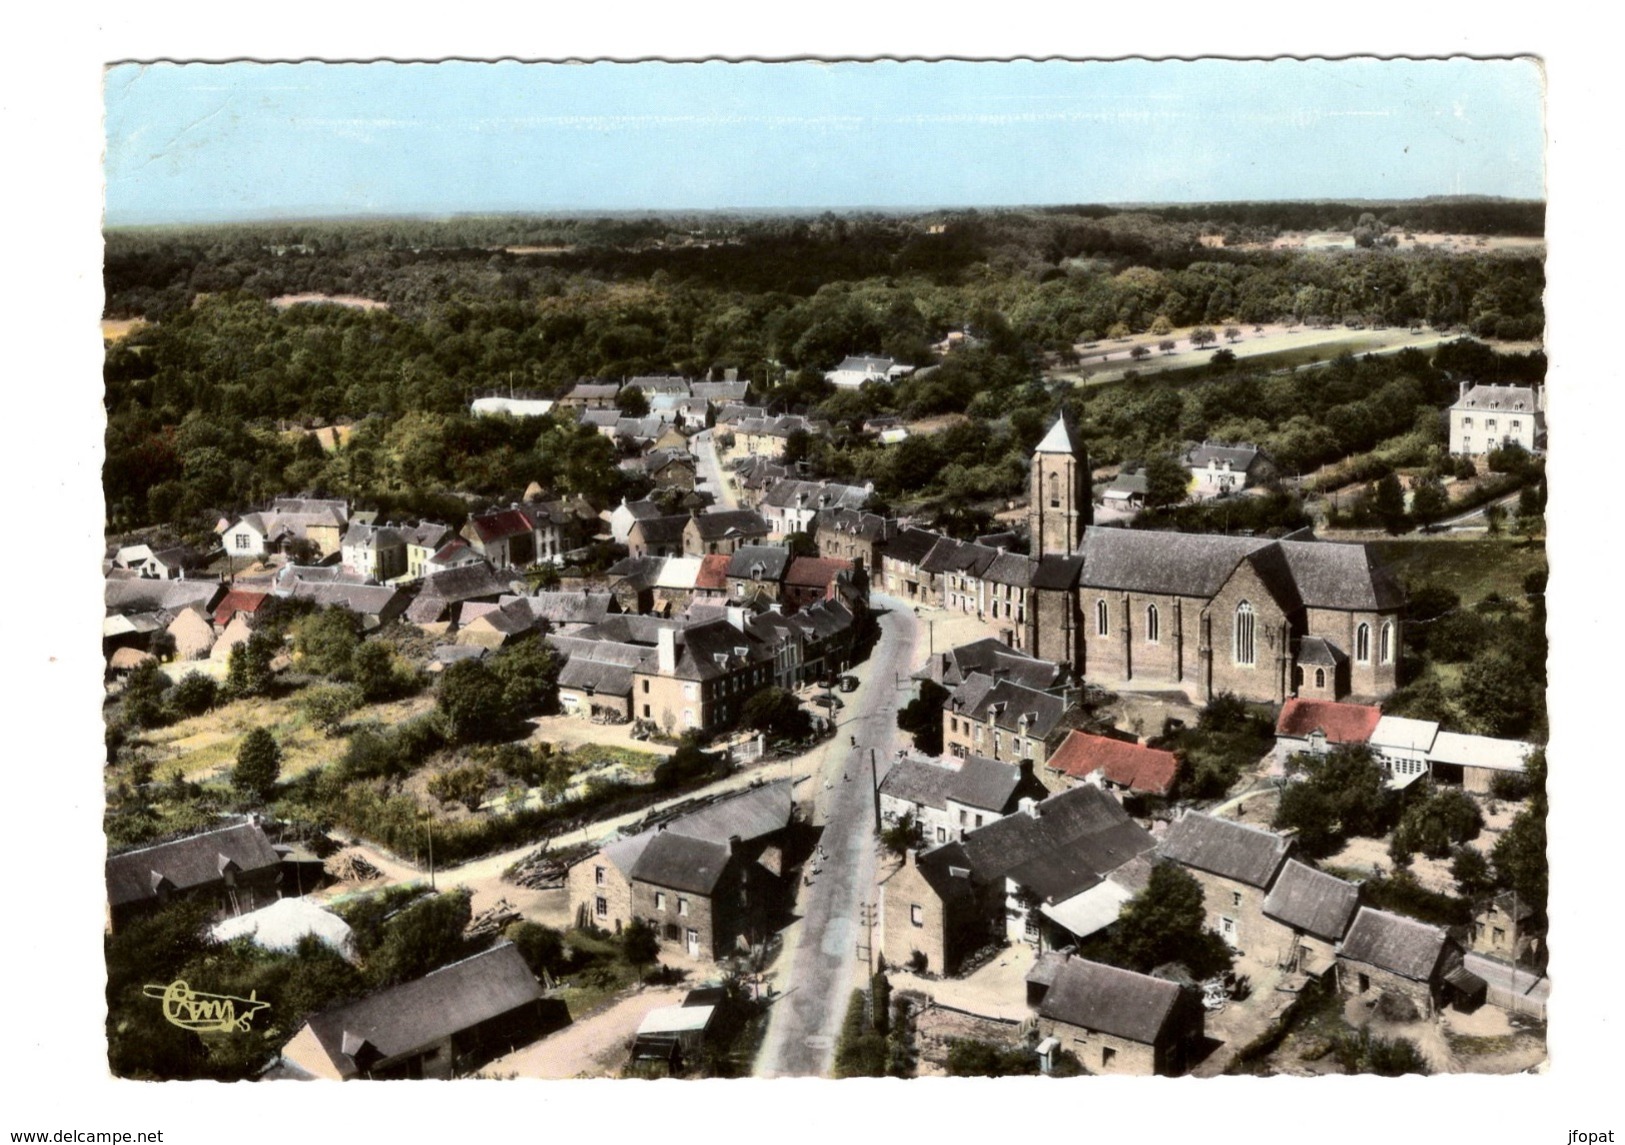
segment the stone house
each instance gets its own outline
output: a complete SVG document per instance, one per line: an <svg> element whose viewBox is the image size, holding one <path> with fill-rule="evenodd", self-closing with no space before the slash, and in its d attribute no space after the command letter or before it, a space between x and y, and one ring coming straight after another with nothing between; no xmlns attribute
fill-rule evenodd
<svg viewBox="0 0 1625 1145"><path fill-rule="evenodd" d="M924 570L923 563L941 538L939 534L915 528L904 528L889 540L881 557L882 577L886 593L908 602L918 604L936 604L940 601L934 576Z"/></svg>
<svg viewBox="0 0 1625 1145"><path fill-rule="evenodd" d="M775 482L760 500L757 506L769 524L771 536L782 537L797 533L812 532L814 519L821 513L845 510L854 512L861 511L873 493L873 484L851 485L827 481L813 481L786 479Z"/></svg>
<svg viewBox="0 0 1625 1145"><path fill-rule="evenodd" d="M821 557L851 561L856 567L880 576L880 557L898 527L895 521L873 513L844 509L821 510L814 518L811 529Z"/></svg>
<svg viewBox="0 0 1625 1145"><path fill-rule="evenodd" d="M1275 833L1197 811L1188 811L1168 827L1157 848L1159 857L1181 864L1202 887L1207 926L1240 954L1270 964L1278 963L1286 937L1280 926L1264 915L1265 896L1290 854L1291 840Z"/></svg>
<svg viewBox="0 0 1625 1145"><path fill-rule="evenodd" d="M1522 965L1538 964L1541 935L1535 910L1511 892L1503 892L1488 899L1476 910L1469 934L1469 948L1471 952L1504 962L1516 962Z"/></svg>
<svg viewBox="0 0 1625 1145"><path fill-rule="evenodd" d="M340 552L342 537L350 519L350 507L347 501L309 498L276 498L266 511L246 514L228 527L221 540L227 555L234 558L255 558L288 551L298 544L307 544L318 557L324 558Z"/></svg>
<svg viewBox="0 0 1625 1145"><path fill-rule="evenodd" d="M1460 948L1442 929L1416 920L1369 907L1361 907L1335 955L1340 990L1349 995L1376 997L1388 992L1408 1000L1420 1015L1432 1018L1442 1005L1454 1004L1466 1009L1483 1000L1487 989L1485 982L1465 969Z"/></svg>
<svg viewBox="0 0 1625 1145"><path fill-rule="evenodd" d="M786 568L782 582L780 596L788 613L824 600L846 599L855 604L866 604L867 593L862 591L862 584L856 579L854 566L846 560L816 557L793 557Z"/></svg>
<svg viewBox="0 0 1625 1145"><path fill-rule="evenodd" d="M690 515L683 529L682 542L683 555L696 557L711 554L732 554L742 546L764 542L769 534L768 524L762 516L753 510L720 510Z"/></svg>
<svg viewBox="0 0 1625 1145"><path fill-rule="evenodd" d="M636 522L650 519L664 515L658 504L649 499L629 502L623 497L620 503L610 514L611 539L618 544L628 544L630 531Z"/></svg>
<svg viewBox="0 0 1625 1145"><path fill-rule="evenodd" d="M343 566L359 574L382 582L408 575L407 541L400 531L392 527L352 521L341 541L341 558Z"/></svg>
<svg viewBox="0 0 1625 1145"><path fill-rule="evenodd" d="M1090 906L1103 894L1111 901L1103 913L1104 926L1133 892L1121 886L1105 887L1114 876L1152 854L1156 843L1111 797L1090 786L1038 801L1023 797L1016 812L965 833L962 839L922 853L881 884L883 950L889 962L906 963L915 949L927 954L931 968L953 974L963 956L994 940L1040 942L1051 910Z"/></svg>
<svg viewBox="0 0 1625 1145"><path fill-rule="evenodd" d="M779 780L723 797L712 804L630 837L618 839L570 868L566 880L570 902L595 925L618 932L634 917L651 922L660 940L693 957L708 960L726 957L743 946L763 942L783 900L784 847L786 832L793 818L793 796L790 780Z"/></svg>
<svg viewBox="0 0 1625 1145"><path fill-rule="evenodd" d="M1194 995L1173 982L1074 957L1056 956L1041 970L1036 965L1033 973L1049 978L1036 1006L1040 1036L1057 1039L1091 1074L1135 1076L1177 1076L1187 1068L1204 1037L1204 1013Z"/></svg>
<svg viewBox="0 0 1625 1145"><path fill-rule="evenodd" d="M606 723L625 723L632 719L633 673L647 657L648 647L623 642L549 634L548 641L565 659L560 669L558 685L559 704L563 714Z"/></svg>
<svg viewBox="0 0 1625 1145"><path fill-rule="evenodd" d="M788 548L775 545L751 544L738 547L732 551L726 573L728 601L736 606L754 602L781 602L784 579L792 561L792 554Z"/></svg>
<svg viewBox="0 0 1625 1145"><path fill-rule="evenodd" d="M882 820L892 825L911 815L928 847L962 839L964 835L1017 811L1023 799L1043 799L1049 792L1036 780L1029 765L1013 766L977 756L961 760L906 757L893 763L879 787Z"/></svg>
<svg viewBox="0 0 1625 1145"><path fill-rule="evenodd" d="M415 524L395 526L405 543L406 561L405 577L409 580L419 580L429 574L431 559L449 542L456 539L456 533L449 526L435 522L420 521Z"/></svg>
<svg viewBox="0 0 1625 1145"><path fill-rule="evenodd" d="M1313 868L1294 859L1288 859L1264 901L1263 912L1265 918L1278 924L1289 932L1278 944L1277 964L1289 971L1319 977L1334 966L1337 945L1347 932L1359 904L1359 890L1355 885Z"/></svg>
<svg viewBox="0 0 1625 1145"><path fill-rule="evenodd" d="M618 382L589 379L583 379L570 389L565 395L558 399L557 406L564 408L589 409L610 409L614 407L620 387Z"/></svg>
<svg viewBox="0 0 1625 1145"><path fill-rule="evenodd" d="M540 985L513 943L502 942L491 949L347 1005L313 1015L283 1048L277 1077L315 1078L339 1081L430 1078L446 1080L532 1040L569 1019L560 1002L548 1002Z"/></svg>
<svg viewBox="0 0 1625 1145"><path fill-rule="evenodd" d="M1257 446L1246 442L1230 443L1205 441L1187 445L1181 457L1181 464L1191 473L1191 492L1199 499L1237 493L1267 477L1270 470L1269 463Z"/></svg>
<svg viewBox="0 0 1625 1145"><path fill-rule="evenodd" d="M977 754L1007 763L1027 761L1042 767L1068 726L1067 721L1075 716L1074 708L1064 697L1030 688L996 674L973 673L954 689L943 705L943 742L945 754L963 758Z"/></svg>
<svg viewBox="0 0 1625 1145"><path fill-rule="evenodd" d="M104 863L109 930L119 930L132 919L177 899L200 899L210 904L212 921L220 921L264 907L280 898L281 858L259 825L250 821L110 856Z"/></svg>
<svg viewBox="0 0 1625 1145"><path fill-rule="evenodd" d="M688 555L685 549L685 536L690 519L688 514L641 518L633 522L628 530L626 542L630 556L634 558L653 556L659 557Z"/></svg>
<svg viewBox="0 0 1625 1145"><path fill-rule="evenodd" d="M536 563L538 555L536 522L527 506L512 505L471 516L460 534L475 552L496 568L524 567Z"/></svg>

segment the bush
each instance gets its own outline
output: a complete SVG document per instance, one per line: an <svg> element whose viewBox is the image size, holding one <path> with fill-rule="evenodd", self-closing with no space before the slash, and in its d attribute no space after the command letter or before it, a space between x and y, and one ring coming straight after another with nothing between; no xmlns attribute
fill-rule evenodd
<svg viewBox="0 0 1625 1145"><path fill-rule="evenodd" d="M325 735L332 736L340 730L346 718L360 708L365 701L361 687L350 685L323 685L308 689L301 698L301 704L311 724Z"/></svg>
<svg viewBox="0 0 1625 1145"><path fill-rule="evenodd" d="M1369 1031L1363 1029L1356 1034L1345 1035L1336 1039L1333 1052L1345 1071L1354 1074L1366 1073L1395 1078L1407 1074L1429 1075L1430 1070L1415 1043L1405 1039L1389 1039L1372 1036Z"/></svg>
<svg viewBox="0 0 1625 1145"><path fill-rule="evenodd" d="M219 687L214 679L199 672L191 671L169 690L168 701L176 712L184 716L198 716L210 710L215 704L219 694Z"/></svg>

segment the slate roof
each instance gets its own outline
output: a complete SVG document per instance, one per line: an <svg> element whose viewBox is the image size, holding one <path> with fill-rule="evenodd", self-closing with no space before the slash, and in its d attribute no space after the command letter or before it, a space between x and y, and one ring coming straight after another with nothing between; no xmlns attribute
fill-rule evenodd
<svg viewBox="0 0 1625 1145"><path fill-rule="evenodd" d="M759 580L777 583L783 581L793 559L791 552L787 547L771 545L742 545L729 558L726 575L731 579Z"/></svg>
<svg viewBox="0 0 1625 1145"><path fill-rule="evenodd" d="M624 385L628 388L640 389L649 394L674 394L687 396L690 392L690 384L687 378L675 375L659 375L657 376L638 376L630 378Z"/></svg>
<svg viewBox="0 0 1625 1145"><path fill-rule="evenodd" d="M960 842L952 842L917 855L916 864L919 873L944 902L967 901L974 897L978 884L973 877L971 861Z"/></svg>
<svg viewBox="0 0 1625 1145"><path fill-rule="evenodd" d="M633 880L676 890L708 895L714 890L723 873L731 853L727 844L675 834L669 831L657 831L645 847L629 874Z"/></svg>
<svg viewBox="0 0 1625 1145"><path fill-rule="evenodd" d="M421 521L413 525L396 527L405 544L435 551L455 536L455 532L447 525L436 522Z"/></svg>
<svg viewBox="0 0 1625 1145"><path fill-rule="evenodd" d="M1084 558L1080 556L1043 555L1039 558L1031 575L1031 587L1037 589L1066 591L1076 588L1083 568Z"/></svg>
<svg viewBox="0 0 1625 1145"><path fill-rule="evenodd" d="M915 528L906 528L897 533L888 544L885 555L886 559L909 565L919 566L929 554L941 538L939 534Z"/></svg>
<svg viewBox="0 0 1625 1145"><path fill-rule="evenodd" d="M690 517L687 513L646 518L634 522L629 533L629 538L635 534L644 546L671 545L681 545Z"/></svg>
<svg viewBox="0 0 1625 1145"><path fill-rule="evenodd" d="M1050 797L1034 805L1035 814L1017 812L967 834L960 844L976 876L985 882L1009 878L1051 901L1061 901L1099 883L1110 873L1155 846L1151 836L1128 816L1114 798L1089 785Z"/></svg>
<svg viewBox="0 0 1625 1145"><path fill-rule="evenodd" d="M1211 463L1216 463L1218 470L1224 470L1227 461L1232 471L1244 473L1261 455L1257 446L1244 442L1230 444L1221 442L1205 441L1187 446L1182 460L1185 467L1207 469Z"/></svg>
<svg viewBox="0 0 1625 1145"><path fill-rule="evenodd" d="M1098 771L1110 782L1137 792L1166 796L1177 773L1178 761L1174 753L1112 738L1073 730L1045 763L1046 767L1080 780Z"/></svg>
<svg viewBox="0 0 1625 1145"><path fill-rule="evenodd" d="M880 794L909 802L923 805L940 811L945 809L949 791L957 778L956 770L921 758L906 757L893 763L880 785Z"/></svg>
<svg viewBox="0 0 1625 1145"><path fill-rule="evenodd" d="M423 977L371 995L358 1002L311 1016L307 1024L334 1066L347 1077L364 1071L354 1056L370 1048L377 1061L409 1054L494 1018L535 1003L544 996L542 989L514 944L504 941L491 949L435 971Z"/></svg>
<svg viewBox="0 0 1625 1145"><path fill-rule="evenodd" d="M1445 932L1439 928L1398 915L1361 906L1339 949L1339 957L1372 965L1413 981L1425 982L1431 980L1441 961L1447 940Z"/></svg>
<svg viewBox="0 0 1625 1145"><path fill-rule="evenodd" d="M1290 841L1281 835L1196 811L1189 811L1167 828L1158 847L1159 854L1164 858L1258 888L1267 887L1285 860Z"/></svg>
<svg viewBox="0 0 1625 1145"><path fill-rule="evenodd" d="M405 545L405 539L399 530L392 526L382 526L366 523L358 520L352 520L341 540L342 546L348 548L368 548L376 550L387 547L391 548Z"/></svg>
<svg viewBox="0 0 1625 1145"><path fill-rule="evenodd" d="M871 373L884 376L896 363L893 358L868 355L849 355L840 362L832 372L848 372Z"/></svg>
<svg viewBox="0 0 1625 1145"><path fill-rule="evenodd" d="M1035 453L1050 453L1073 454L1078 453L1073 443L1075 434L1068 417L1063 411L1035 449Z"/></svg>
<svg viewBox="0 0 1625 1145"><path fill-rule="evenodd" d="M1296 661L1301 666L1335 668L1348 662L1348 657L1332 642L1322 637L1306 636L1297 641Z"/></svg>
<svg viewBox="0 0 1625 1145"><path fill-rule="evenodd" d="M716 802L668 822L666 833L677 833L690 837L724 843L735 835L746 842L761 838L783 829L789 823L791 803L791 781L782 779L750 788L739 794Z"/></svg>
<svg viewBox="0 0 1625 1145"><path fill-rule="evenodd" d="M621 416L619 410L612 408L589 408L583 407L580 412L578 419L580 423L602 429L606 428L613 429L619 421Z"/></svg>
<svg viewBox="0 0 1625 1145"><path fill-rule="evenodd" d="M947 710L979 722L986 722L991 714L996 727L1014 732L1019 731L1022 717L1028 717L1027 730L1022 733L1043 740L1059 726L1067 707L1063 698L981 673L974 673L954 690L944 705Z"/></svg>
<svg viewBox="0 0 1625 1145"><path fill-rule="evenodd" d="M995 549L942 536L920 564L922 571L939 575L953 573L981 578L1001 554Z"/></svg>
<svg viewBox="0 0 1625 1145"><path fill-rule="evenodd" d="M792 508L820 510L846 509L851 510L861 509L873 494L870 486L844 484L826 481L812 481L785 479L775 484L763 498L762 504L776 508Z"/></svg>
<svg viewBox="0 0 1625 1145"><path fill-rule="evenodd" d="M1264 902L1263 914L1303 932L1328 941L1337 942L1345 934L1358 906L1358 887L1292 859L1286 863Z"/></svg>
<svg viewBox="0 0 1625 1145"><path fill-rule="evenodd" d="M1307 738L1317 730L1323 732L1330 744L1367 743L1383 714L1377 706L1305 699L1293 697L1284 704L1277 721L1276 732L1277 737Z"/></svg>
<svg viewBox="0 0 1625 1145"><path fill-rule="evenodd" d="M567 394L565 400L596 400L613 399L619 391L618 383L610 382L606 383L585 381L576 384Z"/></svg>
<svg viewBox="0 0 1625 1145"><path fill-rule="evenodd" d="M1451 408L1465 410L1492 410L1510 412L1536 412L1539 406L1534 388L1523 386L1476 383L1465 394L1461 395Z"/></svg>
<svg viewBox="0 0 1625 1145"><path fill-rule="evenodd" d="M1107 965L1074 958L1058 968L1038 1010L1042 1017L1149 1045L1156 1043L1180 1002L1181 988L1175 983Z"/></svg>
<svg viewBox="0 0 1625 1145"><path fill-rule="evenodd" d="M1083 541L1085 562L1080 582L1084 587L1207 598L1214 596L1242 561L1250 557L1260 576L1288 609L1303 606L1347 610L1389 610L1403 605L1404 593L1392 576L1376 564L1365 545L1312 541L1291 541L1090 527Z"/></svg>
<svg viewBox="0 0 1625 1145"><path fill-rule="evenodd" d="M1026 653L1012 648L995 638L989 637L947 650L929 664L924 674L951 689L977 673L1014 682L1029 688L1043 690L1058 686L1066 678L1066 668L1055 662L1034 658Z"/></svg>
<svg viewBox="0 0 1625 1145"><path fill-rule="evenodd" d="M983 578L991 583L1023 588L1029 587L1032 581L1033 563L1027 556L1015 553L1005 552L999 554L988 567Z"/></svg>
<svg viewBox="0 0 1625 1145"><path fill-rule="evenodd" d="M742 401L748 392L749 383L737 381L711 382L697 382L691 383L690 390L692 396L713 403L733 402Z"/></svg>
<svg viewBox="0 0 1625 1145"><path fill-rule="evenodd" d="M105 580L104 585L104 603L108 613L125 613L163 610L171 611L190 606L208 609L226 590L225 586L215 580L138 578L129 580Z"/></svg>
<svg viewBox="0 0 1625 1145"><path fill-rule="evenodd" d="M869 542L885 542L896 531L896 522L876 514L850 509L824 509L815 515L813 529L815 536L821 536L826 532L846 536L854 536Z"/></svg>
<svg viewBox="0 0 1625 1145"><path fill-rule="evenodd" d="M499 578L491 567L483 562L435 572L428 575L423 579L420 597L429 596L451 603L483 597L497 598L510 590L509 584Z"/></svg>
<svg viewBox="0 0 1625 1145"><path fill-rule="evenodd" d="M240 872L247 873L276 867L281 861L264 832L255 824L243 823L111 856L104 863L109 904L116 907L157 898L158 881L166 880L174 890L182 892L220 881L227 862L235 863Z"/></svg>
<svg viewBox="0 0 1625 1145"><path fill-rule="evenodd" d="M301 581L293 584L287 595L294 599L312 600L323 606L341 607L361 615L389 619L406 608L406 596L399 589L388 586L309 582Z"/></svg>
<svg viewBox="0 0 1625 1145"><path fill-rule="evenodd" d="M722 510L695 515L691 517L701 541L713 541L738 536L766 536L769 531L768 522L755 510Z"/></svg>
<svg viewBox="0 0 1625 1145"><path fill-rule="evenodd" d="M956 773L948 793L949 799L967 806L1003 814L1010 811L1018 794L1026 793L1041 799L1048 794L1032 776L1030 769L972 754L964 760Z"/></svg>

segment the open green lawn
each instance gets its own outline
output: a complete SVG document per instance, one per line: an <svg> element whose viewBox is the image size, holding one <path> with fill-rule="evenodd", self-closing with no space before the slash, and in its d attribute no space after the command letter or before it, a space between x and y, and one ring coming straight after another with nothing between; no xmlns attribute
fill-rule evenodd
<svg viewBox="0 0 1625 1145"><path fill-rule="evenodd" d="M1406 584L1435 583L1458 593L1464 604L1473 605L1493 592L1510 599L1521 599L1524 592L1523 583L1527 574L1547 568L1544 544L1527 544L1515 538L1459 538L1443 535L1428 537L1410 537L1370 542L1373 555Z"/></svg>

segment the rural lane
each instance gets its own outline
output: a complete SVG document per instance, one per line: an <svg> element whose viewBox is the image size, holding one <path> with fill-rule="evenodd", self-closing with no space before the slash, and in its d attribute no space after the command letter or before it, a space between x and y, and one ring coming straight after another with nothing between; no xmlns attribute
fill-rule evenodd
<svg viewBox="0 0 1625 1145"><path fill-rule="evenodd" d="M726 481L716 449L714 429L706 429L695 434L691 440L690 447L698 468L701 487L715 496L717 509L734 509L738 507L737 499Z"/></svg>
<svg viewBox="0 0 1625 1145"><path fill-rule="evenodd" d="M795 925L756 1072L761 1077L830 1075L836 1038L858 967L858 947L867 942L860 920L861 906L871 897L876 867L875 803L869 751L874 750L878 778L883 778L903 734L896 729L896 713L909 694L919 624L911 607L880 594L871 601L879 616L880 638L860 673L861 687L847 695L837 735L824 752L813 791L823 799L822 868L800 892L798 907L801 917Z"/></svg>

